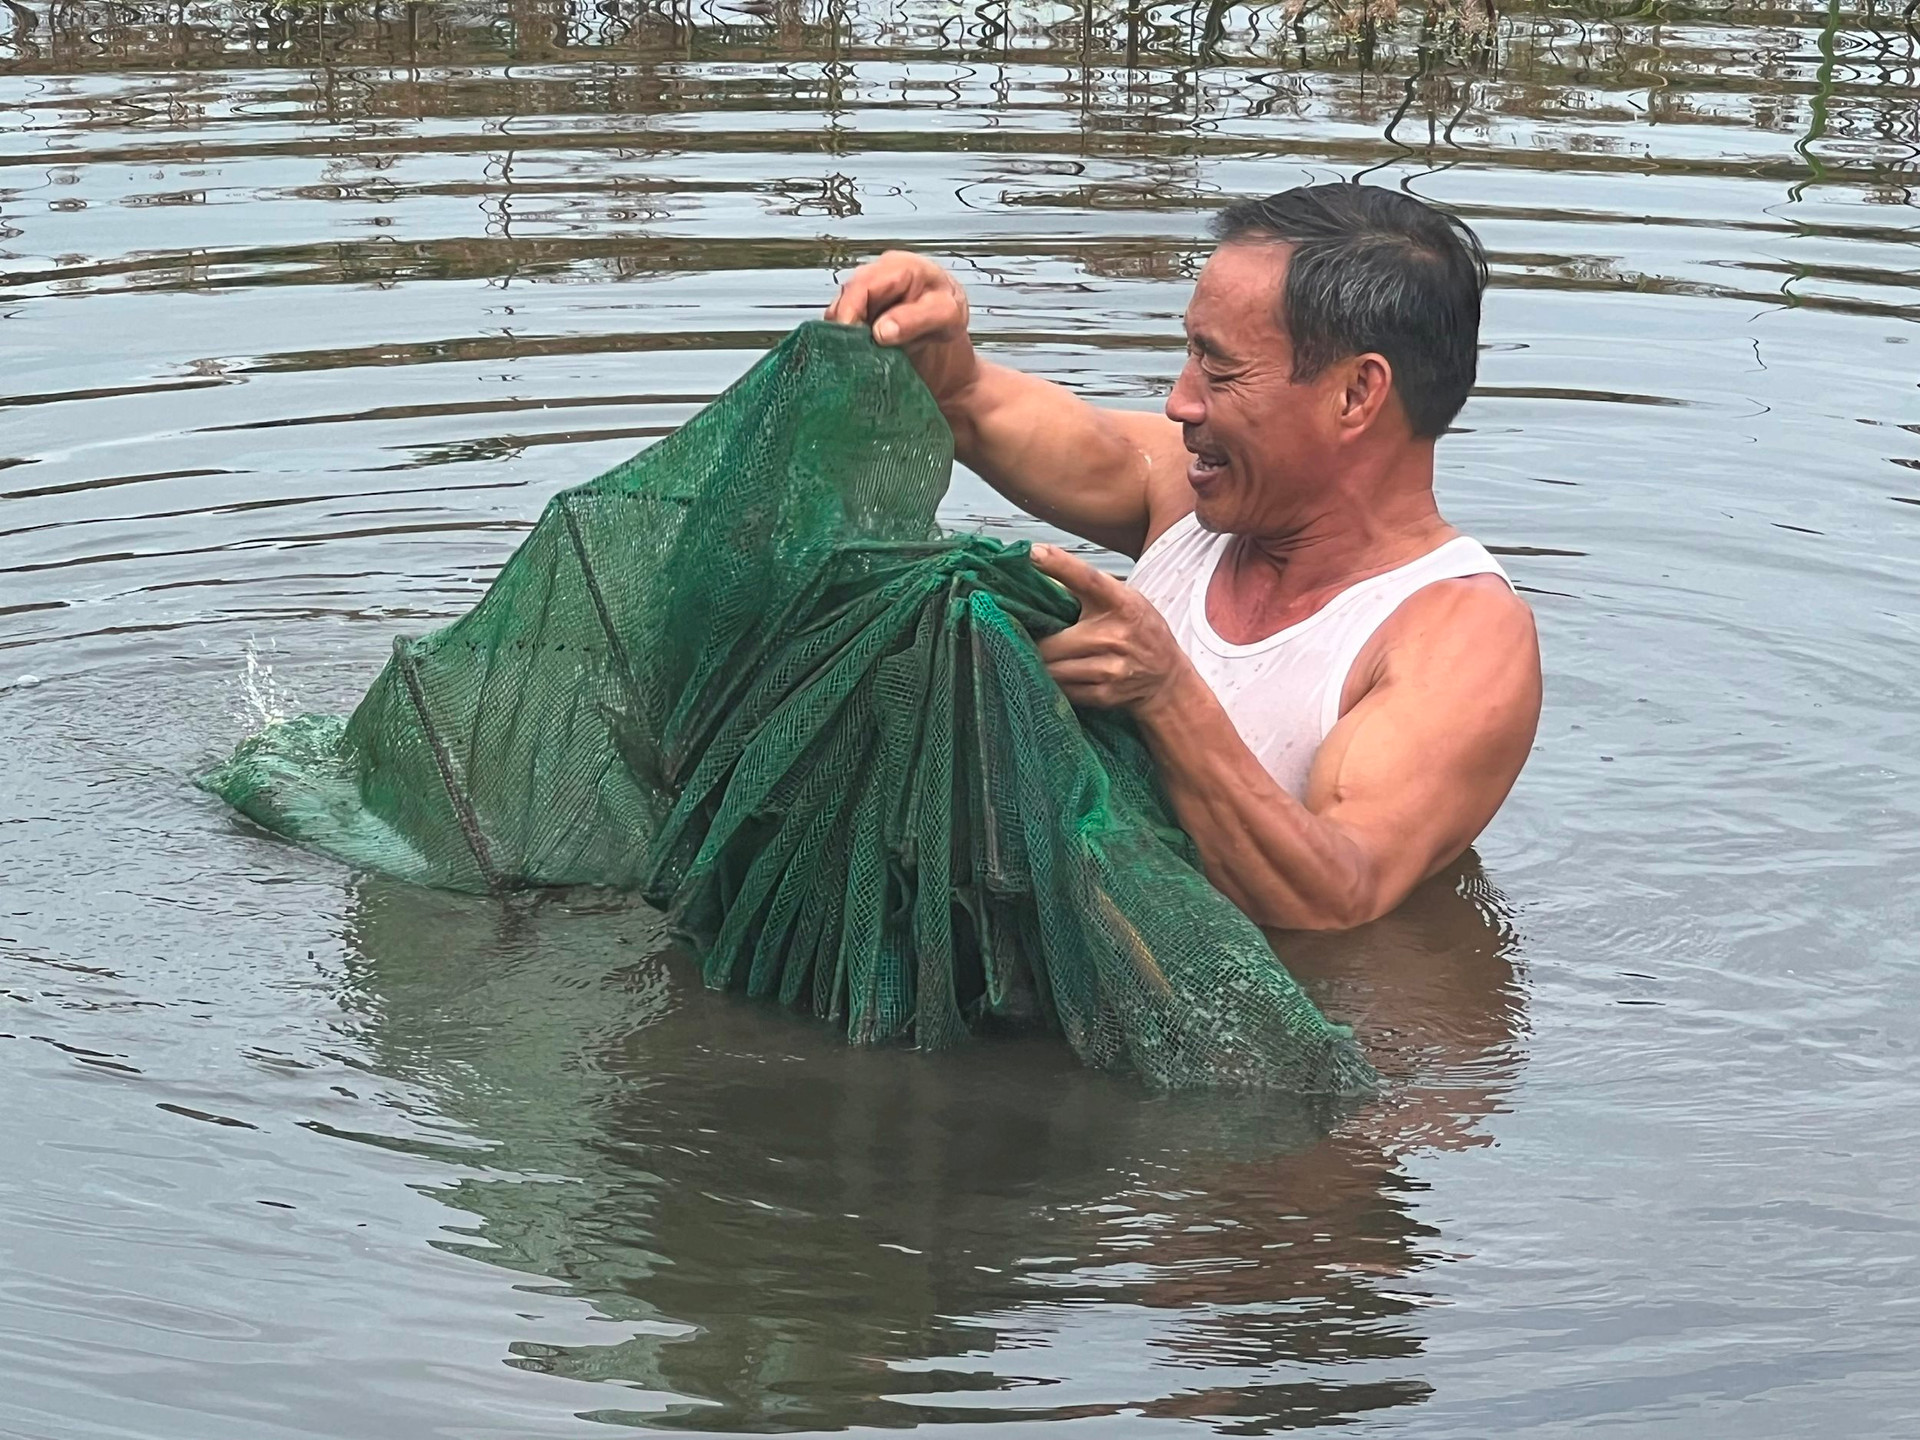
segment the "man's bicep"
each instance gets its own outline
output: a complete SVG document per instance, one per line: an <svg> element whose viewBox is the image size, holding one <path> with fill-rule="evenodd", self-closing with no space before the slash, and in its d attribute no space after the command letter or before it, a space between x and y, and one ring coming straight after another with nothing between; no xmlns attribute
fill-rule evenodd
<svg viewBox="0 0 1920 1440"><path fill-rule="evenodd" d="M1003 387L999 400L980 421L976 444L964 447L962 456L993 486L1039 519L1110 549L1137 556L1153 533L1158 512L1165 506L1154 498L1167 488L1170 472L1183 477L1185 453L1178 426L1152 412L1113 410L1092 405L1058 385L996 367L992 382Z"/></svg>
<svg viewBox="0 0 1920 1440"><path fill-rule="evenodd" d="M1169 494L1176 487L1191 502L1185 478L1187 456L1179 427L1158 413L1092 407L1098 434L1089 444L1076 444L1061 455L1061 475L1078 475L1077 484L1062 486L1061 501L1072 508L1079 523L1064 523L1062 527L1115 551L1136 558L1178 515L1169 515Z"/></svg>
<svg viewBox="0 0 1920 1440"><path fill-rule="evenodd" d="M1506 798L1529 753L1540 711L1540 671L1531 614L1516 596L1499 603L1473 596L1434 606L1428 625L1414 624L1386 665L1383 678L1344 715L1320 749L1309 781L1308 808L1346 831L1367 849L1389 908L1414 885L1458 855L1478 836Z"/></svg>

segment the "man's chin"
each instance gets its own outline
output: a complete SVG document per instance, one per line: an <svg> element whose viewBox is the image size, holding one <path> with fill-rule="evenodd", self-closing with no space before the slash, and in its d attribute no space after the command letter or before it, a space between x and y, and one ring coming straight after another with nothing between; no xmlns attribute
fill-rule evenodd
<svg viewBox="0 0 1920 1440"><path fill-rule="evenodd" d="M1196 496L1193 514L1197 525L1201 530L1214 534L1231 533L1231 520L1226 508L1220 501L1220 497L1202 494Z"/></svg>

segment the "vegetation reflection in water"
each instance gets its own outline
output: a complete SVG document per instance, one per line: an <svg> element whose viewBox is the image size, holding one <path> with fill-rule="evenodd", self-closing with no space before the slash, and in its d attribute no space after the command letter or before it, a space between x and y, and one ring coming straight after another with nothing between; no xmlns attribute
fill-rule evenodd
<svg viewBox="0 0 1920 1440"><path fill-rule="evenodd" d="M586 1299L623 1337L602 1346L516 1345L517 1366L637 1389L598 1418L721 1430L901 1424L968 1417L970 1391L999 1418L1083 1418L1124 1413L1236 1420L1254 1427L1328 1420L1423 1398L1430 1387L1397 1365L1419 1354L1417 1271L1430 1261L1432 1232L1410 1216L1402 1150L1480 1144L1473 1118L1496 1107L1520 1055L1513 939L1493 890L1472 870L1436 883L1355 946L1303 944L1298 960L1401 1078L1394 1099L1327 1136L1329 1114L1296 1098L1178 1095L1145 1100L1133 1085L1079 1069L1053 1044L1007 1041L934 1058L855 1050L813 1026L774 1032L746 1002L674 1003L687 972L666 963L654 917L597 895L558 893L504 905L371 880L360 883L345 936L350 958L342 1005L377 1069L421 1088L459 1144L353 1136L431 1156L470 1173L435 1192L462 1215L445 1247L540 1277L526 1288ZM1136 1311L1173 1368L1196 1370L1195 1387L1085 1398L1045 1344L1106 1303Z"/></svg>
<svg viewBox="0 0 1920 1440"><path fill-rule="evenodd" d="M1000 157L993 180L957 193L962 207L1073 214L1183 212L1212 202L1221 161L1284 159L1363 175L1408 161L1429 172L1493 159L1506 169L1705 179L1729 171L1779 181L1783 204L1762 227L1788 237L1873 236L1800 204L1825 183L1843 183L1874 204L1907 205L1920 157L1920 41L1911 11L1883 0L1767 5L1527 3L1490 16L1479 0L1435 0L1425 9L1384 0L1308 0L1302 5L883 5L746 0L738 6L623 3L148 5L64 2L11 8L0 74L124 76L114 92L45 92L34 109L65 113L83 148L32 155L62 185L62 165L214 163L256 155L235 122L254 114L316 128L275 136L266 153L324 160L324 178L296 198L374 205L363 239L143 250L99 260L73 255L0 273L0 283L85 291L470 279L607 278L765 266L843 269L875 248L825 231L812 238L675 235L677 223L724 196L757 195L776 215L831 224L860 217L889 191L844 158L945 152ZM1670 290L1884 313L1886 308L1821 293L1820 279L1897 284L1895 272L1801 263L1780 266L1763 287L1741 272L1689 280L1495 249L1496 284ZM1051 255L1118 279L1187 274L1194 248L1183 238L1054 232ZM433 198L477 204L481 234L396 234L399 207ZM984 223L941 247L990 270L1002 256L1032 256L1034 240ZM822 158L797 177L686 173L767 147ZM582 338L533 335L420 360L567 354ZM128 198L143 207L208 205L228 198L188 184ZM478 153L479 174L417 176L434 158ZM1709 142L1729 125L1770 140L1736 157ZM341 355L273 356L269 367L326 368ZM1527 213L1466 205L1472 219ZM0 246L22 232L0 215ZM0 206L31 203L0 185Z"/></svg>

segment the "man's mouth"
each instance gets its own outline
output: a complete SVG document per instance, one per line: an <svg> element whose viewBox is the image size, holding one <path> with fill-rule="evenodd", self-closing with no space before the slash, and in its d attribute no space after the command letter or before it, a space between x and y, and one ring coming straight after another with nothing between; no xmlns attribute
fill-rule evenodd
<svg viewBox="0 0 1920 1440"><path fill-rule="evenodd" d="M1193 457L1190 462L1188 476L1190 484L1197 488L1210 482L1226 469L1229 460L1223 453L1189 442L1187 446Z"/></svg>

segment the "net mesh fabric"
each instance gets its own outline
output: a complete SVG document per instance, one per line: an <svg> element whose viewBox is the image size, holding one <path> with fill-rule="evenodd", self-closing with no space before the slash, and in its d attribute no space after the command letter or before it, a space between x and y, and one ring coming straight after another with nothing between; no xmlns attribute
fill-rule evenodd
<svg viewBox="0 0 1920 1440"><path fill-rule="evenodd" d="M861 1043L906 1039L937 1049L994 1024L1056 1028L1089 1065L1132 1069L1157 1086L1256 1085L1350 1093L1373 1079L1346 1029L1327 1022L1278 962L1259 930L1205 881L1159 790L1149 755L1125 715L1073 709L1047 675L1031 641L1073 622L1076 602L1032 569L1025 546L937 534L933 514L951 473L951 434L910 365L854 328L805 324L679 431L595 480L557 496L474 610L437 633L402 641L352 717L301 716L253 736L200 783L267 828L354 864L423 884L488 893L532 886L599 885L639 891L694 939L708 983L815 1012Z"/></svg>

